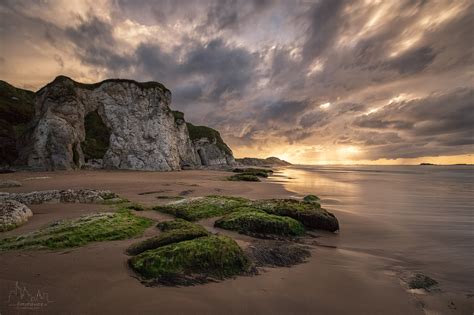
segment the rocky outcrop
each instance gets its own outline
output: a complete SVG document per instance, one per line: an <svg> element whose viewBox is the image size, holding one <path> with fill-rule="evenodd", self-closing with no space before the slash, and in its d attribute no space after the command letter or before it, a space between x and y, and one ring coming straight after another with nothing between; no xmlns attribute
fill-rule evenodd
<svg viewBox="0 0 474 315"><path fill-rule="evenodd" d="M234 162L231 149L223 142L219 133L213 129L189 124L184 119L184 113L170 110L171 92L158 82L148 82L142 83L130 80L112 79L93 84L82 84L64 76L60 76L35 93L15 88L7 83L0 80L0 165L12 165L14 160L16 165L46 170L88 168L109 168L165 171L199 167L203 165L228 165ZM189 132L190 125L193 130L198 132Z"/></svg>
<svg viewBox="0 0 474 315"><path fill-rule="evenodd" d="M86 139L84 123L86 115L95 111L110 132L109 145L103 157L104 168L113 168L143 170L177 170L181 168L181 161L192 155L193 149L190 144L179 140L185 136L186 129L178 127L169 106L171 99L171 92L158 82L139 83L129 80L108 80L95 84L80 84L62 75L36 93L36 114L33 122L34 128L29 138L29 144L19 156L30 166L48 170L80 168L85 163L82 145Z"/></svg>
<svg viewBox="0 0 474 315"><path fill-rule="evenodd" d="M27 205L34 204L40 204L46 202L59 203L57 202L70 203L101 203L106 201L113 202L117 202L121 201L120 197L111 191L105 190L77 189L79 190L70 189L65 190L55 190L37 191L25 193L12 193L0 192L0 203L3 203L9 200L13 200Z"/></svg>
<svg viewBox="0 0 474 315"><path fill-rule="evenodd" d="M12 200L5 200L0 202L0 232L4 232L15 228L25 223L33 214L31 210L26 206L18 201Z"/></svg>
<svg viewBox="0 0 474 315"><path fill-rule="evenodd" d="M268 167L277 166L287 166L292 165L292 164L286 161L280 159L276 157L270 157L265 159L257 158L250 158L246 157L244 158L236 159L236 162L243 165L254 166Z"/></svg>
<svg viewBox="0 0 474 315"><path fill-rule="evenodd" d="M199 164L205 166L228 165L234 165L235 161L231 150L225 143L217 130L204 126L195 126L191 123L187 123L187 127L189 132L189 136L192 142L192 145Z"/></svg>

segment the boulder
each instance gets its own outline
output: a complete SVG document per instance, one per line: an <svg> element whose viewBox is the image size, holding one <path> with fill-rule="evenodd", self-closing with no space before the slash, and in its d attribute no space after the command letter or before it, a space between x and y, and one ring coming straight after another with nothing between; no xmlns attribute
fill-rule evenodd
<svg viewBox="0 0 474 315"><path fill-rule="evenodd" d="M25 205L17 201L13 200L4 200L0 202L0 232L4 232L15 228L27 222L27 221L33 214L31 210Z"/></svg>

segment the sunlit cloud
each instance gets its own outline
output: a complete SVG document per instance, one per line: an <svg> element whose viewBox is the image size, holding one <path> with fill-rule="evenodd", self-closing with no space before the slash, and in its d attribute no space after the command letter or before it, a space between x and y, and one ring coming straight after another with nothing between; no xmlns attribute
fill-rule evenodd
<svg viewBox="0 0 474 315"><path fill-rule="evenodd" d="M217 128L237 156L277 156L296 163L375 163L384 164L415 163L420 160L466 162L474 151L472 97L472 75L474 71L474 48L472 44L473 5L471 1L288 1L165 1L129 0L39 1L3 1L0 5L0 78L20 87L36 90L61 73L78 81L95 82L112 77L132 78L141 81L155 80L164 83L173 93L172 108L184 111L188 121Z"/></svg>

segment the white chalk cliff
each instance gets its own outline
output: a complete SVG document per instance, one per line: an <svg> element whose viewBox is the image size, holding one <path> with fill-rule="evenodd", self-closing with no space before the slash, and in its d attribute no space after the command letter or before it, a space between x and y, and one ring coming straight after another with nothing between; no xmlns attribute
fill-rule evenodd
<svg viewBox="0 0 474 315"><path fill-rule="evenodd" d="M171 92L161 84L156 82L141 83L130 80L112 79L93 84L78 83L67 77L60 76L37 92L35 96L35 116L31 123L25 146L20 153L19 164L26 164L32 167L49 170L81 168L85 162L83 147L86 139L85 116L95 112L109 131L108 146L102 159L104 168L144 170L160 170L165 171L178 170L185 166L190 168L213 164L233 164L232 151L220 143L215 143L215 139L208 139L208 143L214 144L204 150L201 144L195 148L198 143L206 142L206 135L202 135L202 141L196 138L192 141L184 117L177 117L170 108ZM212 163L206 159L206 149L212 158Z"/></svg>

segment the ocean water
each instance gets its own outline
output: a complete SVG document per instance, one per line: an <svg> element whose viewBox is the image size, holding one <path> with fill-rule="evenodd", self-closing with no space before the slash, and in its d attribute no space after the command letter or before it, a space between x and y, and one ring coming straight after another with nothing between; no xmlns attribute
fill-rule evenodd
<svg viewBox="0 0 474 315"><path fill-rule="evenodd" d="M474 285L474 166L293 166L283 169L272 179L284 185L287 190L300 194L315 194L321 197L323 207L340 213L341 233L332 240L339 247L363 251L374 254L394 258L410 269L426 273L454 288L472 292Z"/></svg>

